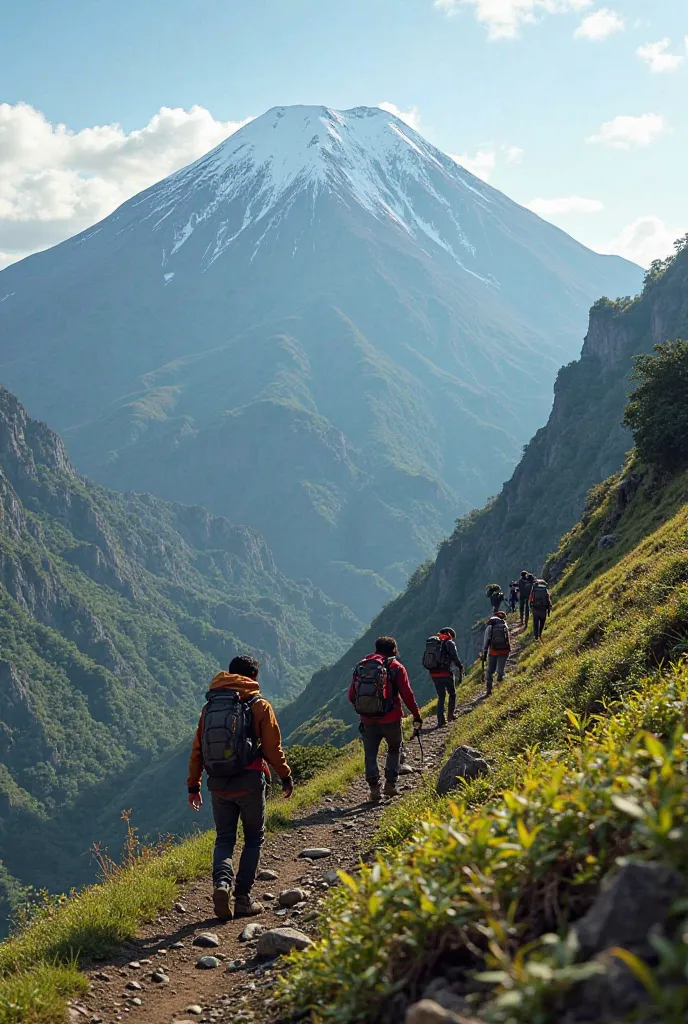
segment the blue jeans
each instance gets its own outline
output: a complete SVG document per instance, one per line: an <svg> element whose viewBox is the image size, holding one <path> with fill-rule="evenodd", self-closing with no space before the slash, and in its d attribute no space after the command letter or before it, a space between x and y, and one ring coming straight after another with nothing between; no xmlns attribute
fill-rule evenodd
<svg viewBox="0 0 688 1024"><path fill-rule="evenodd" d="M211 792L213 814L216 828L216 838L213 860L213 886L225 885L231 889L234 876L232 860L236 843L237 829L240 820L243 827L244 839L236 880L235 896L248 896L255 880L265 833L266 785L261 777L259 788L240 796L230 797Z"/></svg>
<svg viewBox="0 0 688 1024"><path fill-rule="evenodd" d="M509 654L497 655L489 654L487 664L487 674L486 681L487 689L491 690L495 670L497 673L497 679L501 682L504 677L504 673Z"/></svg>

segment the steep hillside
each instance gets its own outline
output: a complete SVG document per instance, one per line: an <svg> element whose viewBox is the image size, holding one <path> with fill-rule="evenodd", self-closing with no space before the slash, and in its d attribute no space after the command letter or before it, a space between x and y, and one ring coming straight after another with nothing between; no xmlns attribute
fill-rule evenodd
<svg viewBox="0 0 688 1024"><path fill-rule="evenodd" d="M280 569L297 579L307 576L367 622L447 532L456 516L497 491L517 460L520 446L546 418L557 368L576 354L589 305L602 294L635 292L642 271L619 258L597 255L473 176L392 115L372 108L280 107L257 118L200 160L134 198L93 229L0 272L0 368L3 379L35 413L63 433L78 469L112 487L150 491L168 499L200 502L214 513L255 527L265 536Z"/></svg>
<svg viewBox="0 0 688 1024"><path fill-rule="evenodd" d="M281 576L263 539L249 528L236 526L199 508L166 503L148 495L120 495L89 483L74 472L60 439L44 425L30 418L13 395L0 388L0 862L20 881L62 886L88 877L92 869L85 852L103 834L94 831L94 814L148 764L160 758L191 731L210 677L238 649L255 649L264 661L263 683L266 694L282 699L296 692L324 657L336 655L357 627L349 612L333 604L310 584L298 585ZM48 835L52 852L47 860L42 853Z"/></svg>
<svg viewBox="0 0 688 1024"><path fill-rule="evenodd" d="M325 940L296 958L282 983L283 1015L328 1021L385 1024L403 1019L409 1004L426 997L466 1019L504 1024L590 1024L634 1020L647 1024L677 1024L687 1018L685 894L688 890L688 668L688 473L670 479L635 462L596 490L584 520L561 542L555 561L566 569L554 592L554 609L540 644L525 636L519 661L489 701L479 699L484 687L478 665L470 671L464 696L475 701L451 730L450 750L463 743L480 751L490 770L447 796L437 797L432 786L390 806L377 838L383 849L378 858L327 901L321 928ZM600 544L613 520L616 543Z"/></svg>
<svg viewBox="0 0 688 1024"><path fill-rule="evenodd" d="M419 665L425 637L447 622L453 624L463 641L464 654L473 653L472 625L486 610L484 586L495 579L504 587L524 567L538 572L560 538L581 516L589 489L619 469L631 444L630 436L621 426L634 354L651 351L653 344L688 335L688 248L679 248L676 258L649 273L642 295L633 300L599 300L591 310L589 328L579 360L561 369L555 385L555 401L547 425L535 434L511 480L486 508L459 520L452 536L441 545L436 562L421 567L413 576L405 592L376 618L370 629L334 667L317 673L305 691L283 713L285 728L301 739L352 735L354 720L345 698L352 665L370 649L374 636L389 632L397 637L413 681L422 697L431 695L427 675Z"/></svg>

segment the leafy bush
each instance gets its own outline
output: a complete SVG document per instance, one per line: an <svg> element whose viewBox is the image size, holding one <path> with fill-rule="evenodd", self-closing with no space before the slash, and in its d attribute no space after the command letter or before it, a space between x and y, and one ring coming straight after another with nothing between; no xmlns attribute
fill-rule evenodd
<svg viewBox="0 0 688 1024"><path fill-rule="evenodd" d="M680 669L666 679L659 677L589 721L570 714L571 730L558 757L548 757L534 748L519 757L515 767L520 783L475 808L463 800L448 806L448 813L428 815L410 842L394 855L388 852L356 879L341 872L343 886L329 899L321 943L294 958L280 988L282 1003L291 1014L317 1007L318 1020L387 1022L400 1019L407 999L417 997L444 954L459 966L466 995L494 1021L552 1023L562 1018L564 993L588 967L563 962L558 938L540 939L554 929L564 937L567 923L589 908L601 879L623 855L665 860L686 873L688 766L688 670ZM688 995L684 995L676 1013L688 1013Z"/></svg>
<svg viewBox="0 0 688 1024"><path fill-rule="evenodd" d="M292 770L293 777L296 782L304 782L327 770L343 753L342 749L329 744L310 746L296 744L287 748L286 753L288 762Z"/></svg>
<svg viewBox="0 0 688 1024"><path fill-rule="evenodd" d="M642 461L665 470L674 471L688 466L688 448L685 443L688 432L688 342L679 340L654 347L655 355L636 355L632 379L637 385L627 404L623 423L632 431L638 455Z"/></svg>

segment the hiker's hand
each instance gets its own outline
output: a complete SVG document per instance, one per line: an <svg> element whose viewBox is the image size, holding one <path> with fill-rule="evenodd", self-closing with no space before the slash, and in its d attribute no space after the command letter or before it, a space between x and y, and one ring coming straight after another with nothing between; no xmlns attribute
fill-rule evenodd
<svg viewBox="0 0 688 1024"><path fill-rule="evenodd" d="M294 783L291 775L286 778L281 780L281 783L283 792L283 796L285 800L290 799L293 793L294 787Z"/></svg>
<svg viewBox="0 0 688 1024"><path fill-rule="evenodd" d="M423 724L422 719L418 718L419 719L414 719L414 732L419 732L421 729Z"/></svg>
<svg viewBox="0 0 688 1024"><path fill-rule="evenodd" d="M193 811L197 812L201 809L203 802L201 792L195 793L188 793L188 799L189 805Z"/></svg>

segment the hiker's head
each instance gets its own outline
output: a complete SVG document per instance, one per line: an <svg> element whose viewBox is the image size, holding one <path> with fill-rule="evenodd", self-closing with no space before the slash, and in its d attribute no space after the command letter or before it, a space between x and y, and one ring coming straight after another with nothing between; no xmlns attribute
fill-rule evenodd
<svg viewBox="0 0 688 1024"><path fill-rule="evenodd" d="M503 611L496 611L496 616L503 620L507 619L506 618L506 613Z"/></svg>
<svg viewBox="0 0 688 1024"><path fill-rule="evenodd" d="M521 574L521 578L526 579L528 576L528 574L526 570L522 570L520 576Z"/></svg>
<svg viewBox="0 0 688 1024"><path fill-rule="evenodd" d="M386 657L390 657L394 656L398 653L396 641L392 636L381 636L375 640L375 652Z"/></svg>
<svg viewBox="0 0 688 1024"><path fill-rule="evenodd" d="M534 574L530 573L528 574L527 575L527 580L530 582L534 582L535 580Z"/></svg>
<svg viewBox="0 0 688 1024"><path fill-rule="evenodd" d="M241 655L232 659L229 665L229 673L254 680L257 680L260 667L259 661L255 658L249 655Z"/></svg>
<svg viewBox="0 0 688 1024"><path fill-rule="evenodd" d="M456 637L456 633L454 629L450 627L443 627L440 631L441 634L444 634L453 639Z"/></svg>

